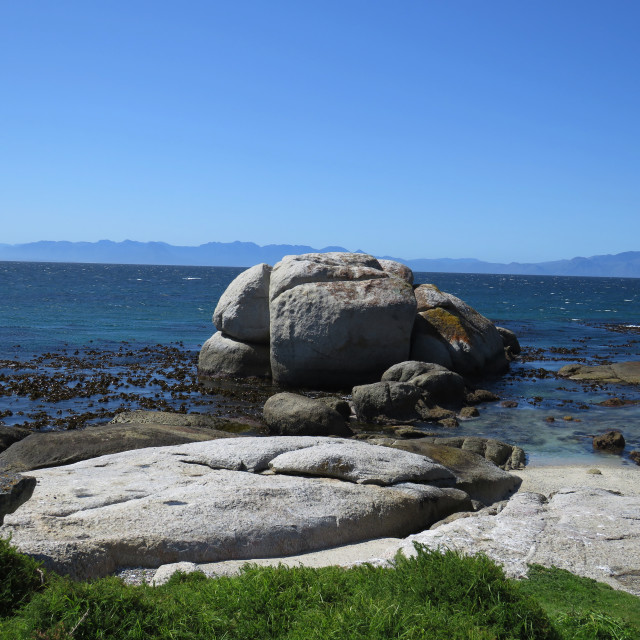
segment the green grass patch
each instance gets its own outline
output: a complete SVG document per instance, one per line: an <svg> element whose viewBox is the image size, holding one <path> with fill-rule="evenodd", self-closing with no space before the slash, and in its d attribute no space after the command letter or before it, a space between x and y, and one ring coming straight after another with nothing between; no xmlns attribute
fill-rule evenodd
<svg viewBox="0 0 640 640"><path fill-rule="evenodd" d="M55 575L48 575L47 586L13 608L13 615L0 620L0 637L18 640L149 639L194 640L236 639L331 640L370 639L505 640L618 639L640 638L640 624L634 628L623 607L604 619L602 609L591 607L586 599L564 609L547 606L554 598L549 575L536 570L531 580L522 582L506 579L501 568L484 556L464 557L452 552L440 553L419 547L416 558L397 557L394 568L377 568L366 565L346 570L334 567L324 569L249 566L239 576L208 579L201 574L177 574L163 587L127 586L114 577L90 582L77 582ZM628 595L630 604L640 605L640 600Z"/></svg>
<svg viewBox="0 0 640 640"><path fill-rule="evenodd" d="M567 571L555 568L551 569L534 564L529 570L528 579L522 581L522 591L535 598L549 615L558 621L558 626L566 630L567 636L579 640L583 638L614 639L640 639L640 599L628 593L616 590L608 585L592 579L579 577ZM583 635L590 630L598 631L594 635Z"/></svg>
<svg viewBox="0 0 640 640"><path fill-rule="evenodd" d="M18 609L31 598L34 593L43 587L44 574L40 568L40 564L31 557L18 553L11 545L9 539L0 538L0 618L12 615Z"/></svg>

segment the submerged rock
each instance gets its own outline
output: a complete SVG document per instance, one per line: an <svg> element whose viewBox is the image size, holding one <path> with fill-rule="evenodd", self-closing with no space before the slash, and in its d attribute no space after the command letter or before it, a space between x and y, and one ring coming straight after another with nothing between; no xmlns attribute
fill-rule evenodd
<svg viewBox="0 0 640 640"><path fill-rule="evenodd" d="M621 453L623 450L626 444L625 440L621 432L614 430L610 430L603 434L593 438L593 448L595 449L617 453Z"/></svg>
<svg viewBox="0 0 640 640"><path fill-rule="evenodd" d="M578 364L567 365L563 367L558 371L558 375L577 381L622 384L640 384L640 361L629 361L627 362L615 363L611 365L603 365L589 366Z"/></svg>

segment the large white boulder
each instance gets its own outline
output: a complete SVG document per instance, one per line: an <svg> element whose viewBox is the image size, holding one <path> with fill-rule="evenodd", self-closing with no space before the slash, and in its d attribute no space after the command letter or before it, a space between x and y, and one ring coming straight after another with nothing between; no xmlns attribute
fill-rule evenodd
<svg viewBox="0 0 640 640"><path fill-rule="evenodd" d="M389 452L369 444L324 438L302 437L240 438L170 447L144 449L105 456L63 467L33 471L38 483L30 500L6 517L0 536L10 537L19 551L37 556L50 569L82 579L100 577L127 566L155 567L176 562L204 563L225 560L285 556L378 537L401 536L421 530L453 512L470 508L469 495L455 488L441 488L414 481L381 486L369 482L388 483L398 478L433 476L443 480L448 472L418 455L397 451L400 464L414 471L402 471ZM317 455L303 456L297 462L283 455L290 451L311 450L321 447ZM324 458L331 477L300 477L312 467L316 476ZM351 467L349 478L335 479L335 460ZM270 473L262 473L273 462Z"/></svg>
<svg viewBox="0 0 640 640"><path fill-rule="evenodd" d="M241 273L230 284L220 298L213 315L213 322L218 330L238 340L256 343L269 344L269 291L271 267L263 263L254 266Z"/></svg>
<svg viewBox="0 0 640 640"><path fill-rule="evenodd" d="M383 371L394 363L408 359L411 332L416 312L416 302L411 285L402 279L389 275L372 256L361 254L329 253L286 257L273 267L270 290L271 366L274 381L288 385L318 387L339 387L378 380Z"/></svg>
<svg viewBox="0 0 640 640"><path fill-rule="evenodd" d="M461 374L476 374L488 371L493 372L504 371L508 366L504 351L504 344L501 336L494 324L456 296L440 291L434 284L422 284L415 289L418 315L413 332L411 350L411 360L437 363Z"/></svg>

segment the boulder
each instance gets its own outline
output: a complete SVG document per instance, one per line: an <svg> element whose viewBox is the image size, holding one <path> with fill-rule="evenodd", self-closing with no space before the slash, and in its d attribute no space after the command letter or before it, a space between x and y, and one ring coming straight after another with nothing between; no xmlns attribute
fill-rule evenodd
<svg viewBox="0 0 640 640"><path fill-rule="evenodd" d="M204 343L199 355L198 364L198 373L204 375L220 378L231 377L249 377L268 378L271 374L269 354L269 346L262 344L246 343L226 335L219 331Z"/></svg>
<svg viewBox="0 0 640 640"><path fill-rule="evenodd" d="M611 430L593 438L593 448L595 449L617 453L621 453L625 447L626 443L624 438L621 432L615 430Z"/></svg>
<svg viewBox="0 0 640 640"><path fill-rule="evenodd" d="M435 437L429 436L425 438L425 442L458 448L473 453L477 454L501 468L505 470L520 469L524 468L526 461L526 455L522 448L490 438L474 437Z"/></svg>
<svg viewBox="0 0 640 640"><path fill-rule="evenodd" d="M414 379L421 375L436 372L447 372L450 370L441 365L435 363L410 360L394 364L382 374L381 381L391 381L412 383Z"/></svg>
<svg viewBox="0 0 640 640"><path fill-rule="evenodd" d="M213 315L213 323L217 329L230 337L240 341L263 344L269 344L269 291L271 267L263 263L254 266L238 275L227 288L220 298Z"/></svg>
<svg viewBox="0 0 640 640"><path fill-rule="evenodd" d="M349 402L340 397L332 396L325 396L323 397L319 397L318 400L324 403L331 408L338 412L345 420L349 420L351 416L352 412Z"/></svg>
<svg viewBox="0 0 640 640"><path fill-rule="evenodd" d="M411 351L411 359L437 363L464 375L486 372L502 372L509 366L504 353L503 339L492 322L455 296L441 291L434 285L424 284L415 289L418 315L413 332Z"/></svg>
<svg viewBox="0 0 640 640"><path fill-rule="evenodd" d="M508 350L508 353L513 356L521 354L521 347L517 337L515 333L508 329L501 327L496 326L496 328L502 339L505 350Z"/></svg>
<svg viewBox="0 0 640 640"><path fill-rule="evenodd" d="M30 476L24 476L20 474L12 472L0 471L0 526L2 523L5 515L13 512L20 506L30 498L36 485L36 479Z"/></svg>
<svg viewBox="0 0 640 640"><path fill-rule="evenodd" d="M450 407L458 409L462 407L465 399L465 388L464 379L457 373L450 371L434 371L429 373L425 373L412 379L411 383L421 389L423 393L423 400L429 406L435 406Z"/></svg>
<svg viewBox="0 0 640 640"><path fill-rule="evenodd" d="M411 332L417 304L410 284L385 272L375 258L364 254L326 253L286 257L272 268L270 291L271 361L274 382L294 386L346 388L356 384L378 380L383 371L393 364L408 359Z"/></svg>
<svg viewBox="0 0 640 640"><path fill-rule="evenodd" d="M0 471L23 472L36 469L72 464L76 462L109 454L135 449L172 445L192 442L234 437L233 434L206 427L175 426L159 424L107 424L89 427L83 430L34 433L16 443L0 454Z"/></svg>
<svg viewBox="0 0 640 640"><path fill-rule="evenodd" d="M499 396L490 391L482 389L478 389L466 394L465 402L469 405L475 405L487 402L494 402L500 400Z"/></svg>
<svg viewBox="0 0 640 640"><path fill-rule="evenodd" d="M364 443L303 437L275 437L230 439L120 453L63 467L33 471L37 483L32 498L6 517L0 536L10 537L19 551L39 557L47 568L80 580L102 577L124 567L154 567L177 562L201 563L257 558L281 557L380 537L401 536L420 531L453 512L471 507L470 497L456 488L442 488L409 481L385 486L336 479L259 472L284 452L327 445L373 446ZM412 468L423 463L424 457L416 455L410 462ZM383 468L380 477L389 477ZM375 469L366 472L375 477Z"/></svg>
<svg viewBox="0 0 640 640"><path fill-rule="evenodd" d="M17 427L0 425L0 453L16 442L27 437L32 433L30 430Z"/></svg>
<svg viewBox="0 0 640 640"><path fill-rule="evenodd" d="M341 414L327 402L292 393L285 392L276 394L267 400L263 409L263 418L271 434L293 436L327 436L331 435L348 436L352 433Z"/></svg>
<svg viewBox="0 0 640 640"><path fill-rule="evenodd" d="M357 386L352 389L352 399L357 419L362 422L375 423L387 423L395 421L406 422L420 419L421 414L417 407L418 403L422 400L422 391L413 384L389 381L386 381Z"/></svg>
<svg viewBox="0 0 640 640"><path fill-rule="evenodd" d="M329 477L361 484L372 484L387 486L405 482L414 482L431 484L439 486L452 486L456 483L454 474L442 465L436 464L421 452L414 451L405 455L389 452L377 447L364 446L358 441L350 442L329 442L308 448L289 451L278 456L269 462L269 466L275 473ZM421 453L417 457L414 453Z"/></svg>
<svg viewBox="0 0 640 640"><path fill-rule="evenodd" d="M373 440L374 443L426 456L435 462L446 467L456 476L456 482L455 487L464 491L473 499L488 505L506 498L516 491L522 482L520 478L500 468L483 457L474 452L441 444L437 441L446 439L421 438L409 440Z"/></svg>
<svg viewBox="0 0 640 640"><path fill-rule="evenodd" d="M413 286L414 278L413 271L407 266L396 261L385 259L378 259L378 261L383 270L393 276L404 280Z"/></svg>

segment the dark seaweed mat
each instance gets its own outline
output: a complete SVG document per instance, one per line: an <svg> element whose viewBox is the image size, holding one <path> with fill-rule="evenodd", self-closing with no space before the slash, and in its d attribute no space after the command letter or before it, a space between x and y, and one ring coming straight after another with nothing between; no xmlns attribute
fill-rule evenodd
<svg viewBox="0 0 640 640"><path fill-rule="evenodd" d="M87 424L108 421L119 412L141 409L183 413L198 411L226 417L259 416L263 402L275 391L270 385L257 382L222 381L215 383L199 380L197 374L197 352L186 350L181 343L139 347L125 341L114 349L102 349L91 346L79 349L63 349L24 360L0 360L0 417L5 424L37 430L61 430L81 428Z"/></svg>

